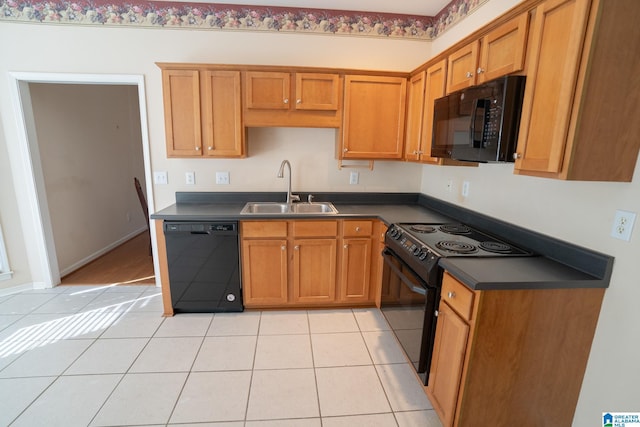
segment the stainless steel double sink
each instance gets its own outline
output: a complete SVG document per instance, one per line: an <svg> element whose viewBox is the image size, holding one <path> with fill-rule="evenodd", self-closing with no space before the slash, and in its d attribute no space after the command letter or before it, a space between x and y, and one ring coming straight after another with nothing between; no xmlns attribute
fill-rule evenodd
<svg viewBox="0 0 640 427"><path fill-rule="evenodd" d="M339 213L338 212L331 202L296 202L291 204L274 202L248 202L241 211L240 214L257 214L261 215L268 214L289 214L293 215L300 214L310 214L331 215Z"/></svg>

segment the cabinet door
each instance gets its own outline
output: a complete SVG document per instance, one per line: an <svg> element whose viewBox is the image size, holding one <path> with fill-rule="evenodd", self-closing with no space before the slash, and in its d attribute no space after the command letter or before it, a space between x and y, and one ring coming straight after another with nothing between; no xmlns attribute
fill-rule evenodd
<svg viewBox="0 0 640 427"><path fill-rule="evenodd" d="M242 243L242 263L244 304L249 307L253 305L283 305L287 303L288 296L287 289L287 239L258 240L246 239Z"/></svg>
<svg viewBox="0 0 640 427"><path fill-rule="evenodd" d="M590 0L549 0L536 7L531 41L529 62L515 166L516 170L547 172L559 172L562 166L582 47L586 26Z"/></svg>
<svg viewBox="0 0 640 427"><path fill-rule="evenodd" d="M440 303L439 308L434 347L427 391L434 408L445 426L451 426L453 423L459 390L469 331L469 325L462 320L446 303Z"/></svg>
<svg viewBox="0 0 640 427"><path fill-rule="evenodd" d="M340 301L366 302L370 300L371 257L372 245L372 240L369 238L351 238L342 240L342 253L340 289Z"/></svg>
<svg viewBox="0 0 640 427"><path fill-rule="evenodd" d="M241 104L240 71L202 71L203 133L205 147L204 154L213 157L244 157L245 153L244 146L245 146Z"/></svg>
<svg viewBox="0 0 640 427"><path fill-rule="evenodd" d="M335 301L336 277L336 257L337 239L322 238L320 239L294 239L293 244L293 301L298 303L317 304L326 304Z"/></svg>
<svg viewBox="0 0 640 427"><path fill-rule="evenodd" d="M526 46L529 14L528 12L500 26L482 38L480 65L476 71L478 84L522 70L524 66L524 61Z"/></svg>
<svg viewBox="0 0 640 427"><path fill-rule="evenodd" d="M476 84L476 70L478 62L478 55L480 40L471 43L448 56L448 66L447 93L451 93L474 85Z"/></svg>
<svg viewBox="0 0 640 427"><path fill-rule="evenodd" d="M295 107L298 110L329 110L333 111L338 110L339 104L339 99L341 92L340 79L337 74L296 73L296 85L295 94L296 98Z"/></svg>
<svg viewBox="0 0 640 427"><path fill-rule="evenodd" d="M279 72L256 72L247 72L245 76L246 97L245 101L248 109L265 109L288 110L290 107L290 74Z"/></svg>
<svg viewBox="0 0 640 427"><path fill-rule="evenodd" d="M401 159L403 154L404 124L407 79L398 77L370 76L352 76L345 76L345 90L344 115L340 158L349 159Z"/></svg>
<svg viewBox="0 0 640 427"><path fill-rule="evenodd" d="M438 163L438 158L430 156L432 142L432 138L434 109L434 103L435 99L445 96L446 82L447 76L446 72L447 68L447 60L443 60L426 69L426 79L423 115L422 136L421 141L422 161L426 163Z"/></svg>
<svg viewBox="0 0 640 427"><path fill-rule="evenodd" d="M164 69L162 73L165 122L167 157L197 157L202 156L202 140L200 98L200 85L199 72L195 70L178 70Z"/></svg>
<svg viewBox="0 0 640 427"><path fill-rule="evenodd" d="M405 159L411 161L416 161L420 160L421 154L421 144L423 124L423 114L425 90L425 73L424 71L410 78L409 83L407 105L406 127L405 146Z"/></svg>

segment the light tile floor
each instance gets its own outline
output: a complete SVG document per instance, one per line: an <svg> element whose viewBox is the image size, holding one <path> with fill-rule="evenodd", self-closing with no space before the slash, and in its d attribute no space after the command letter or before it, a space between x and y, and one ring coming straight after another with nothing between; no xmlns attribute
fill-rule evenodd
<svg viewBox="0 0 640 427"><path fill-rule="evenodd" d="M0 426L145 426L189 425L225 427L336 427L351 426L394 427L436 427L441 425L381 313L375 309L252 312L216 314L183 314L163 319L160 291L156 288L145 286L61 286L50 290L36 290L0 296Z"/></svg>

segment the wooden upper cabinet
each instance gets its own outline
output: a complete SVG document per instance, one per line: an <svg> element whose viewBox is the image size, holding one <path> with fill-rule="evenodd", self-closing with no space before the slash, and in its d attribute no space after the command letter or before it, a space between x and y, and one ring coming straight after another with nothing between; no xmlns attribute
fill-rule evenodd
<svg viewBox="0 0 640 427"><path fill-rule="evenodd" d="M449 55L448 60L448 64L447 93L451 93L474 85L476 84L476 70L478 62L478 57L480 41L478 40L472 42Z"/></svg>
<svg viewBox="0 0 640 427"><path fill-rule="evenodd" d="M434 104L435 100L445 95L447 75L447 60L444 59L429 67L426 71L425 95L424 100L422 133L421 138L421 150L423 153L421 159L424 163L439 163L439 159L430 155L433 135L432 136L433 128Z"/></svg>
<svg viewBox="0 0 640 427"><path fill-rule="evenodd" d="M339 102L342 91L339 75L335 74L301 73L296 73L295 76L295 109L300 110L327 110L334 111L339 109L340 102Z"/></svg>
<svg viewBox="0 0 640 427"><path fill-rule="evenodd" d="M421 156L421 147L423 123L423 113L425 93L425 72L423 71L410 78L409 82L407 103L406 124L405 147L405 152L404 159L411 161L419 161Z"/></svg>
<svg viewBox="0 0 640 427"><path fill-rule="evenodd" d="M199 72L195 70L162 70L162 76L164 104L167 157L202 157L202 135L200 101L200 85Z"/></svg>
<svg viewBox="0 0 640 427"><path fill-rule="evenodd" d="M524 66L525 56L527 41L529 18L529 13L523 13L518 17L511 20L493 30L481 39L480 56L480 62L476 71L478 84L488 81L522 70Z"/></svg>
<svg viewBox="0 0 640 427"><path fill-rule="evenodd" d="M241 89L240 71L201 71L202 99L202 116L204 155L211 157L245 157L245 134L242 122Z"/></svg>
<svg viewBox="0 0 640 427"><path fill-rule="evenodd" d="M524 13L519 16L492 30L480 39L470 43L449 55L448 60L447 94L506 75L519 71L523 69L527 41L529 13Z"/></svg>
<svg viewBox="0 0 640 427"><path fill-rule="evenodd" d="M270 72L248 71L245 76L245 85L246 91L245 104L248 109L265 109L288 110L290 107L290 73L278 72Z"/></svg>
<svg viewBox="0 0 640 427"><path fill-rule="evenodd" d="M344 115L341 133L341 142L338 157L342 159L401 159L403 154L405 111L407 79L402 77L347 75L345 79L345 86Z"/></svg>
<svg viewBox="0 0 640 427"><path fill-rule="evenodd" d="M269 127L273 126L292 127L330 127L337 128L341 125L342 107L342 89L343 79L341 74L302 72L268 71L253 70L244 72L244 88L245 94L244 109L244 122L245 126Z"/></svg>
<svg viewBox="0 0 640 427"><path fill-rule="evenodd" d="M301 110L337 110L339 106L339 100L341 88L339 74L269 72L250 71L246 73L246 105L248 109ZM291 82L296 82L292 92Z"/></svg>
<svg viewBox="0 0 640 427"><path fill-rule="evenodd" d="M534 10L527 77L515 167L516 173L564 179L631 182L640 147L637 122L637 103L640 98L640 85L629 83L638 81L640 70L637 54L640 49L640 2L634 1L547 0Z"/></svg>
<svg viewBox="0 0 640 427"><path fill-rule="evenodd" d="M239 71L214 71L191 69L162 69L167 157L245 157L245 140L242 119L240 77Z"/></svg>

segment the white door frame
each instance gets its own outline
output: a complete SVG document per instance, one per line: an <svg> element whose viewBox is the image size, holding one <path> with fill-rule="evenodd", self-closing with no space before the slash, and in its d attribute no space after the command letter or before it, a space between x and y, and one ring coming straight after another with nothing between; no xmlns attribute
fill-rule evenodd
<svg viewBox="0 0 640 427"><path fill-rule="evenodd" d="M42 277L33 281L34 288L51 288L60 283L60 274L54 245L51 221L48 208L43 176L33 120L33 114L28 84L35 83L84 84L123 85L137 85L138 91L144 168L147 196L150 213L154 211L154 205L150 157L150 149L144 76L140 75L77 74L16 72L9 72L12 100L17 121L18 143L22 168L14 168L14 179L24 183L26 191L24 195L28 204L29 215L23 218L23 228L30 227L30 232L24 234L32 237L34 251L29 251L30 258L40 269ZM156 286L159 286L159 265L155 250L153 256ZM152 246L156 247L155 227L150 227Z"/></svg>

